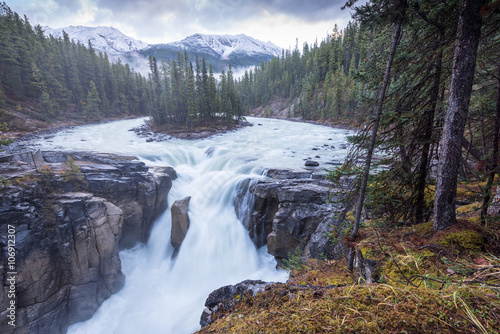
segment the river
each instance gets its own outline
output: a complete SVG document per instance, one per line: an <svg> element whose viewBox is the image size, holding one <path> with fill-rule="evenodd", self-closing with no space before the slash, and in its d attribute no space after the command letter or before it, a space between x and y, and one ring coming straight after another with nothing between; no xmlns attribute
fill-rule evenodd
<svg viewBox="0 0 500 334"><path fill-rule="evenodd" d="M105 301L90 320L70 326L68 333L77 334L114 333L118 334L139 333L192 333L200 328L199 322L205 300L210 292L222 286L237 283L246 279L260 279L266 281L283 282L287 280L288 272L276 269L274 258L268 254L266 248L256 249L243 226L236 216L233 202L237 183L247 178L262 178L267 168L287 168L300 170L304 168L304 159L311 158L320 162L319 172L330 162L343 160L346 155L345 142L348 131L310 124L271 119L247 118L254 126L200 140L186 140L174 139L161 142L148 142L129 130L143 123L143 119L123 120L104 124L81 126L59 132L49 139L38 140L33 144L45 150L85 150L133 155L150 166L173 166L178 173L168 197L169 204L187 196L191 196L189 211L191 225L177 256L172 260L173 249L170 243L170 209L163 213L153 225L148 242L121 252L122 269L126 276L126 281L123 289Z"/></svg>

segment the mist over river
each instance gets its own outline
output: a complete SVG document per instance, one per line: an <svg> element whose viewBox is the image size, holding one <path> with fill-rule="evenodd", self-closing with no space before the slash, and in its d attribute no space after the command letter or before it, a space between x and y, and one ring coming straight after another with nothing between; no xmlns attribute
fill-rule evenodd
<svg viewBox="0 0 500 334"><path fill-rule="evenodd" d="M91 319L71 326L67 333L192 333L200 328L199 322L206 297L214 290L225 285L237 283L246 279L260 279L266 281L287 281L288 272L276 269L275 259L268 254L266 248L256 249L243 225L237 218L234 207L235 190L239 182L248 178L263 178L267 168L286 168L300 170L304 169L304 159L311 158L319 162L318 172L329 167L328 162L341 162L346 156L345 142L349 131L310 124L271 119L247 118L254 126L199 140L187 140L173 139L161 142L148 142L129 130L142 124L144 119L125 120L102 124L77 127L59 132L51 138L37 140L32 144L47 150L95 151L135 156L150 166L173 166L179 176L173 183L168 199L170 205L176 200L191 196L189 207L190 227L176 257L172 260L173 248L170 242L171 216L170 209L163 213L153 225L148 242L121 252L122 269L127 278L124 288L104 302Z"/></svg>

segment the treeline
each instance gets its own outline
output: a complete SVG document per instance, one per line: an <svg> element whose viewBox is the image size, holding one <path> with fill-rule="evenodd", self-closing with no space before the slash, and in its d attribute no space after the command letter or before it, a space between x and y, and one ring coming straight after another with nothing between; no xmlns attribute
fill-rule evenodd
<svg viewBox="0 0 500 334"><path fill-rule="evenodd" d="M360 149L355 156L366 157L375 152L386 157L372 167L384 166L384 171L367 177L367 205L379 208L386 220L410 223L422 222L434 216L434 230L441 230L455 223L456 195L459 181L479 180L476 199L481 207L481 220L486 223L494 176L497 171L500 109L500 7L492 1L445 1L375 0L356 8L354 16L362 30L373 31L368 58L355 76L358 82L364 89L359 107L366 116L367 129L357 138ZM365 173L370 169L369 161L365 160L363 166ZM443 216L443 205L448 208Z"/></svg>
<svg viewBox="0 0 500 334"><path fill-rule="evenodd" d="M428 0L373 0L356 7L358 1L352 0L346 4L354 9L353 21L342 31L335 30L320 43L304 44L301 52L296 45L294 50L283 51L282 56L245 73L237 85L242 105L245 110L262 107L275 100L288 103L288 116L312 120L356 123L365 129L352 139L355 149L351 154L351 164L341 171L335 172L336 176L352 173L358 175L357 194L362 193L363 200L355 199L383 220L412 223L425 221L439 210L446 213L437 216L436 229L442 229L455 222L455 200L458 180L478 179L483 181L478 190L482 222L488 221L487 210L491 202L494 178L499 166L500 90L500 8L499 1L468 1L450 0L437 2ZM384 158L366 166L374 151ZM446 159L442 155L450 146L453 152ZM360 171L365 171L368 176L364 186ZM471 34L458 43L461 34ZM469 61L463 69L460 61ZM464 46L469 40L478 43ZM369 172L382 165L377 173ZM472 48L474 52L461 54ZM434 190L438 199L434 202Z"/></svg>
<svg viewBox="0 0 500 334"><path fill-rule="evenodd" d="M51 119L66 111L80 113L84 118L120 115L147 115L150 111L151 85L145 78L131 69L127 64L110 62L106 54L96 53L91 44L85 46L79 43L74 43L66 33L62 38L46 37L41 27L31 25L26 17L22 18L2 2L0 9L0 104L4 104L7 100L35 102L40 112L40 119Z"/></svg>
<svg viewBox="0 0 500 334"><path fill-rule="evenodd" d="M169 128L204 126L216 123L229 123L243 114L231 67L215 79L211 64L197 58L195 64L189 61L187 53L178 53L176 61L157 61L155 57L150 57L150 73L147 78L135 72L128 65L121 62L111 63L105 53L95 51L91 44L85 45L73 42L65 32L61 38L47 37L40 26L32 27L26 17L22 18L2 2L0 9L0 106L8 101L28 103L36 106L39 118L49 121L67 112L80 115L87 120L113 116L136 115L151 115L154 124L159 128Z"/></svg>
<svg viewBox="0 0 500 334"><path fill-rule="evenodd" d="M185 127L190 128L211 125L222 122L227 124L240 117L242 113L239 97L237 93L231 65L230 64L227 73L223 70L217 82L211 64L207 65L203 57L200 63L197 55L194 66L188 59L187 51L183 53L178 52L176 61L163 60L159 63L155 57L149 58L151 72L149 79L153 89L152 119L154 124L161 128L172 128Z"/></svg>
<svg viewBox="0 0 500 334"><path fill-rule="evenodd" d="M301 51L297 44L294 50L283 50L281 57L275 58L266 63L262 62L261 66L245 72L244 76L238 81L238 89L243 109L248 110L265 105L277 98L288 100L290 106L287 117L301 117L308 120L330 120L342 118L347 119L352 118L358 109L359 100L362 86L355 79L355 74L360 68L367 56L369 43L367 39L368 32L360 28L358 22L350 22L342 32L336 26L330 35L320 43L316 42L312 45L304 44Z"/></svg>

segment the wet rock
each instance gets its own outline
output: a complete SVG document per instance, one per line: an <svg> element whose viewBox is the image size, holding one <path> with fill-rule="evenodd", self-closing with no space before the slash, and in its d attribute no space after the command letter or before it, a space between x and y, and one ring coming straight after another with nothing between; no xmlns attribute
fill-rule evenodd
<svg viewBox="0 0 500 334"><path fill-rule="evenodd" d="M175 172L171 167L157 168L149 168L142 162L138 161L135 157L101 153L85 152L59 152L48 151L43 153L44 159L49 163L65 163L70 155L79 167L85 180L88 191L113 203L122 209L124 217L123 230L120 240L120 249L133 247L139 241L146 242L152 224L155 218L167 208L167 195L176 176ZM63 184L65 191L73 191L71 184Z"/></svg>
<svg viewBox="0 0 500 334"><path fill-rule="evenodd" d="M267 176L271 178L280 180L287 179L323 179L326 177L323 175L313 173L315 172L305 171L297 171L289 169L269 169L267 172Z"/></svg>
<svg viewBox="0 0 500 334"><path fill-rule="evenodd" d="M69 324L89 319L104 300L121 289L125 281L118 252L122 246L121 242L128 231L127 244L131 245L144 240L154 219L167 208L167 197L175 171L165 167L148 168L134 158L114 155L76 152L47 152L48 170L60 171L68 156L72 156L81 171L81 180L75 182L64 180L59 173L39 173L25 184L0 188L0 244L7 245L7 225L16 226L16 288L17 308L15 333L65 333ZM4 315L9 299L0 297L0 314ZM12 333L13 329L2 321L0 328L1 333ZM4 284L0 296L7 296L7 288ZM5 281L5 272L0 269L0 280Z"/></svg>
<svg viewBox="0 0 500 334"><path fill-rule="evenodd" d="M205 151L205 155L210 158L212 157L214 152L215 152L215 147L210 147Z"/></svg>
<svg viewBox="0 0 500 334"><path fill-rule="evenodd" d="M235 205L238 217L245 221L250 237L257 247L267 245L269 253L275 256L278 262L286 258L298 248L305 256L319 258L323 253L333 257L340 248L331 247L328 237L328 234L337 223L332 217L338 216L343 209L342 205L330 200L336 195L331 182L324 180L312 179L299 179L257 180L251 182L241 182L240 187L248 187L247 192L252 196L251 208L244 212ZM237 196L243 201L242 197L249 195L241 188ZM284 173L273 172L272 174L282 176L288 174ZM248 217L242 217L245 213Z"/></svg>
<svg viewBox="0 0 500 334"><path fill-rule="evenodd" d="M192 197L188 196L180 200L176 200L172 205L171 210L172 223L171 234L171 243L175 250L178 250L182 243L186 235L189 228L190 222L188 212L189 203L191 198Z"/></svg>
<svg viewBox="0 0 500 334"><path fill-rule="evenodd" d="M319 166L319 162L312 160L308 160L305 162L305 166L310 167L314 167Z"/></svg>

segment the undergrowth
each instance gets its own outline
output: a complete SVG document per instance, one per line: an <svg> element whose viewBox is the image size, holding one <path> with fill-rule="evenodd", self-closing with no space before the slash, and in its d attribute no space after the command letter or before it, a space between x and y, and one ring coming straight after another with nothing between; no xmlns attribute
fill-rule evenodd
<svg viewBox="0 0 500 334"><path fill-rule="evenodd" d="M242 297L231 310L212 315L216 321L197 333L500 333L500 260L498 249L500 223L484 226L461 218L457 225L447 230L434 234L431 222L418 225L393 228L371 226L364 229L363 237L356 245L365 257L377 260L380 279L378 284L366 284L357 271L349 272L345 261L303 260L298 264L293 262L299 259L299 254L294 254L289 279L286 284L274 284L267 291L253 296L249 294Z"/></svg>

